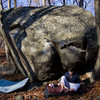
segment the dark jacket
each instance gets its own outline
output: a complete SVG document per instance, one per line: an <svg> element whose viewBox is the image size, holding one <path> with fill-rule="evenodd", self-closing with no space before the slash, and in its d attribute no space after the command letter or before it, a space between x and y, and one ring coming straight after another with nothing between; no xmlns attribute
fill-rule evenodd
<svg viewBox="0 0 100 100"><path fill-rule="evenodd" d="M69 82L74 83L80 83L80 78L78 73L75 73L72 75L71 76L69 72L66 72L64 75Z"/></svg>

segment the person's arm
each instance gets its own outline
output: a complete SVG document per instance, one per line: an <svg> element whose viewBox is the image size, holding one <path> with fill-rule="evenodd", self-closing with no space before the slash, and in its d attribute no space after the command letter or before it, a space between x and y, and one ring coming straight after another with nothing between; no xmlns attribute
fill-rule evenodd
<svg viewBox="0 0 100 100"><path fill-rule="evenodd" d="M67 72L63 75L66 77L67 80L69 76L69 73Z"/></svg>

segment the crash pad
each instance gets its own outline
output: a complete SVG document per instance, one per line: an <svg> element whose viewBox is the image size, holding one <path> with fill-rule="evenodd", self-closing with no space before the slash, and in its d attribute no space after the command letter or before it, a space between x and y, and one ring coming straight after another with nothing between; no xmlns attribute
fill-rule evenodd
<svg viewBox="0 0 100 100"><path fill-rule="evenodd" d="M1 79L0 82L0 92L3 93L9 93L14 91L18 89L24 87L22 86L26 86L25 85L28 81L29 78L26 78L20 81L10 81L5 79Z"/></svg>

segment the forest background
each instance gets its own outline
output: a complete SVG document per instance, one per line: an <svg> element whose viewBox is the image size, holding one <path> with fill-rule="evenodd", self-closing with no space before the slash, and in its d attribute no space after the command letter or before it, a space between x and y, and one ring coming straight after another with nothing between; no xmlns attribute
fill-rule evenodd
<svg viewBox="0 0 100 100"><path fill-rule="evenodd" d="M9 9L14 7L14 5L18 7L25 6L33 6L38 7L46 5L54 5L58 6L67 5L75 5L83 8L89 11L94 15L95 15L94 2L94 0L0 0L2 4L2 8L5 9Z"/></svg>

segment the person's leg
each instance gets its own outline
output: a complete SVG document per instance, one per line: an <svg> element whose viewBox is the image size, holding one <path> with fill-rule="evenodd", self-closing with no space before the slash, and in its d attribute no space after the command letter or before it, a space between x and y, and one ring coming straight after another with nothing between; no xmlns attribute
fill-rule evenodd
<svg viewBox="0 0 100 100"><path fill-rule="evenodd" d="M80 87L80 83L69 83L70 85L70 91L78 91L76 90Z"/></svg>
<svg viewBox="0 0 100 100"><path fill-rule="evenodd" d="M65 76L62 76L59 83L61 86L63 90L63 88L64 86L68 88L69 89L70 89L70 85L68 80L67 80Z"/></svg>

